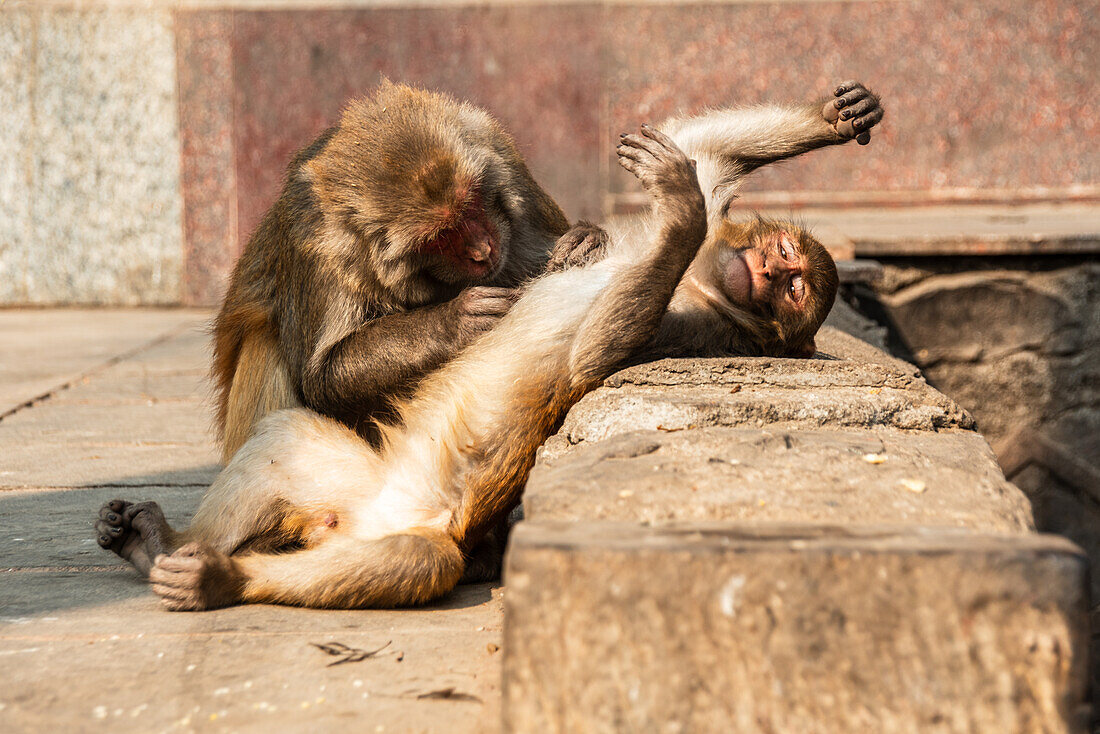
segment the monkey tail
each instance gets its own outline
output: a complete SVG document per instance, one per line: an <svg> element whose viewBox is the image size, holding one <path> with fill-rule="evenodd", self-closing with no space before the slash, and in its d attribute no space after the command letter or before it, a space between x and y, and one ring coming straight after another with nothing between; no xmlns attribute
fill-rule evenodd
<svg viewBox="0 0 1100 734"><path fill-rule="evenodd" d="M348 535L331 537L313 547L289 553L273 554L246 554L235 557L247 579L242 595L244 601L258 603L276 603L337 609L406 607L422 604L445 594L456 586L465 569L465 559L454 539L445 531L417 528L367 541Z"/></svg>

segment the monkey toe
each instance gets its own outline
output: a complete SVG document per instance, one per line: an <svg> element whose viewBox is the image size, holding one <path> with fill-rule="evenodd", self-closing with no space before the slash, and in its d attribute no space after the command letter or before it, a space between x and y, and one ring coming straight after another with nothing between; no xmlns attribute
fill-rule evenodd
<svg viewBox="0 0 1100 734"><path fill-rule="evenodd" d="M124 539L123 536L126 530L119 525L112 524L104 520L97 520L94 524L95 533L97 542L104 549L119 553Z"/></svg>
<svg viewBox="0 0 1100 734"><path fill-rule="evenodd" d="M103 548L123 556L123 548L131 532L131 527L124 510L131 504L121 500L112 500L101 507L94 525L96 541Z"/></svg>

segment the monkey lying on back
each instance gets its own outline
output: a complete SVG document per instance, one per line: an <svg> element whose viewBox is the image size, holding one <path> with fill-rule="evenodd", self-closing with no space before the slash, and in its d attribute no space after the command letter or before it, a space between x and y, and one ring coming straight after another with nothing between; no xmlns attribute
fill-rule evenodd
<svg viewBox="0 0 1100 734"><path fill-rule="evenodd" d="M760 220L741 225L730 223L726 212L740 178L760 165L865 133L883 117L877 98L853 82L836 90L840 103L851 108L849 136L841 135L820 109L761 108L718 112L665 125L667 135L644 125L639 134L623 136L618 152L620 164L637 176L654 199L654 211L637 232L614 232L607 256L601 261L534 280L509 313L454 360L425 378L415 396L399 408L399 422L382 428L382 447L374 448L340 423L304 409L278 411L265 419L208 490L189 529L178 533L168 526L155 503L108 502L96 527L100 544L120 554L146 574L168 610L200 610L241 602L268 602L336 608L419 604L449 591L462 575L466 556L486 531L517 503L537 449L572 405L626 358L644 347L806 355L836 295L836 267L820 244L794 225Z"/></svg>
<svg viewBox="0 0 1100 734"><path fill-rule="evenodd" d="M393 397L407 397L423 375L437 368L503 315L514 301L516 286L543 271L553 248L553 265L568 263L599 243L599 229L583 224L553 246L569 227L560 209L532 178L510 137L486 112L448 97L386 82L371 94L348 105L338 126L325 131L291 161L282 193L258 226L237 264L215 325L214 374L218 390L217 420L226 462L268 412L301 405L340 420L369 438L375 437L374 419L385 415Z"/></svg>

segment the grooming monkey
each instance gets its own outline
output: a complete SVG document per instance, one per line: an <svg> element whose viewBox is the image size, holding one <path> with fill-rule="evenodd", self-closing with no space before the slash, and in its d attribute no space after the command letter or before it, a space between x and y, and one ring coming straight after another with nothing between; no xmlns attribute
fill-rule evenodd
<svg viewBox="0 0 1100 734"><path fill-rule="evenodd" d="M422 603L449 591L462 576L466 556L486 531L517 503L538 446L557 427L568 408L631 355L642 349L806 354L838 288L835 267L821 245L795 225L758 220L745 224L730 223L727 209L741 178L760 165L866 133L883 115L877 99L859 84L838 87L833 109L848 107L851 129L839 132L820 108L755 108L723 111L668 123L663 132L644 126L638 134L624 136L617 151L621 165L639 178L654 200L653 211L639 228L614 232L603 260L541 277L530 284L508 314L459 355L423 380L414 397L399 406L397 422L381 426L381 446L375 448L338 422L305 409L278 411L265 419L207 492L188 531L170 529L155 503L130 504L116 499L103 507L96 528L99 542L145 572L168 610L202 610L242 602L265 602L336 608L394 606Z"/></svg>
<svg viewBox="0 0 1100 734"><path fill-rule="evenodd" d="M563 268L600 244L602 231L581 223L553 247L570 227L558 206L534 181L510 137L486 112L453 99L386 81L372 95L350 103L337 126L327 130L292 159L280 197L263 218L237 264L215 325L214 372L217 388L217 421L224 460L228 460L251 434L256 422L272 410L303 405L345 423L369 439L376 438L375 418L385 417L395 397L407 397L423 375L439 367L508 311L522 282L550 267Z"/></svg>

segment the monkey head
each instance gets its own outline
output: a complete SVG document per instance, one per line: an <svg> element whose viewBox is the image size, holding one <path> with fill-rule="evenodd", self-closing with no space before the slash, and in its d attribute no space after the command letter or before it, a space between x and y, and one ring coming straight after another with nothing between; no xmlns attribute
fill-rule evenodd
<svg viewBox="0 0 1100 734"><path fill-rule="evenodd" d="M810 357L815 351L814 336L827 316L835 299L839 283L835 263L825 248L804 230L790 223L770 221L759 217L749 223L737 223L724 219L714 228L688 272L684 283L736 326L749 352L777 356Z"/></svg>
<svg viewBox="0 0 1100 734"><path fill-rule="evenodd" d="M514 225L510 197L517 168L510 158L511 141L487 114L444 96L386 82L371 97L354 101L345 109L340 125L322 151L306 165L306 174L327 218L335 218L338 228L352 235L357 245L347 258L361 261L396 302L409 307L435 301L466 286L491 281L506 265Z"/></svg>

